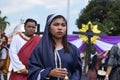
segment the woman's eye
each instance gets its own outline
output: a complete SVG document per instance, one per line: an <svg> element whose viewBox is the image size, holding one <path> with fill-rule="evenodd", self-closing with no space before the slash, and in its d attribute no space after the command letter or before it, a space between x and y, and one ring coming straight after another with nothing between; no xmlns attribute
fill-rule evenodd
<svg viewBox="0 0 120 80"><path fill-rule="evenodd" d="M61 26L63 26L63 27L67 25L64 23L62 23Z"/></svg>
<svg viewBox="0 0 120 80"><path fill-rule="evenodd" d="M60 26L60 25L64 27L65 26L67 25L64 23L55 23L52 25L56 26Z"/></svg>
<svg viewBox="0 0 120 80"><path fill-rule="evenodd" d="M59 26L59 23L54 23L53 25L55 26Z"/></svg>

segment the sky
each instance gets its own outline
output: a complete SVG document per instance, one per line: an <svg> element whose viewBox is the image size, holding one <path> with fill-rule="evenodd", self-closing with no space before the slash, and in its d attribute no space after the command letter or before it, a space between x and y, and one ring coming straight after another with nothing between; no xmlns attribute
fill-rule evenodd
<svg viewBox="0 0 120 80"><path fill-rule="evenodd" d="M75 31L78 31L77 25L75 23L78 18L81 13L80 13L83 8L85 8L88 3L89 0L1 0L0 3L0 9L2 12L2 14L0 16L7 16L6 22L7 21L11 24L7 26L6 31L5 29L6 34L8 34L12 33L13 29L17 26L16 25L20 24L21 20L20 22L21 19L26 20L28 18L32 18L36 20L39 25L40 23L40 31L44 32L44 28L46 21L46 19L49 14L52 14L57 13L63 15L68 21L68 34L72 34L74 30ZM68 6L68 1L69 3L69 9Z"/></svg>

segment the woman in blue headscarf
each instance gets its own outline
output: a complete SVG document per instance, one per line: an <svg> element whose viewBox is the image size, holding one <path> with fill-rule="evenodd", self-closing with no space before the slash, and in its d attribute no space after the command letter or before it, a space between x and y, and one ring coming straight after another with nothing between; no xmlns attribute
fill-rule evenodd
<svg viewBox="0 0 120 80"><path fill-rule="evenodd" d="M67 22L65 18L61 15L56 14L52 14L47 17L47 19L46 24L43 36L42 38L35 49L34 50L31 55L28 64L29 67L28 72L28 80L66 80L64 79L71 80L81 80L82 68L82 63L80 57L79 52L77 48L77 47L72 44L68 42L67 41Z"/></svg>

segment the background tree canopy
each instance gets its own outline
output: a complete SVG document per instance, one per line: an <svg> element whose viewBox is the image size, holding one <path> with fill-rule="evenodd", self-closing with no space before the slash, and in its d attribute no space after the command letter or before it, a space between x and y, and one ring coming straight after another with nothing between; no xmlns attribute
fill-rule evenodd
<svg viewBox="0 0 120 80"><path fill-rule="evenodd" d="M120 35L120 0L91 0L87 6L85 6L87 7L83 9L80 14L78 19L76 21L77 27L80 28L82 27L82 24L87 24L90 20L95 26L95 24L98 25L98 29L102 31L102 32L107 34L110 35Z"/></svg>
<svg viewBox="0 0 120 80"><path fill-rule="evenodd" d="M6 21L7 17L6 16L2 17L1 18L1 14L2 12L0 10L0 32L4 32L5 29L8 23L9 25L10 23Z"/></svg>

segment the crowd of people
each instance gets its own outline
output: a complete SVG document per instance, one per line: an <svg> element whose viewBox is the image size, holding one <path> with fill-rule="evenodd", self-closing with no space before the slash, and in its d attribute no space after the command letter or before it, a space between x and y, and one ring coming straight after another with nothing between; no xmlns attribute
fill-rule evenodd
<svg viewBox="0 0 120 80"><path fill-rule="evenodd" d="M42 38L40 35L34 34L37 26L37 21L33 19L29 18L25 21L24 26L25 32L22 32L13 36L11 43L8 46L8 39L5 33L0 33L0 80L81 80L82 75L82 71L83 61L80 55L78 48L67 40L67 30L68 26L67 25L67 21L63 15L57 14L52 14L47 16L45 28L44 32L42 36ZM120 67L119 69L120 63L120 58L119 60L120 54L120 43L114 45L111 49L111 50L100 53L94 52L91 56L91 62L89 62L88 67L88 71L87 71L89 79L87 80L117 80L119 79L120 71ZM100 69L106 71L104 75L102 74L103 75L98 74ZM11 68L10 75L8 75L8 68Z"/></svg>

